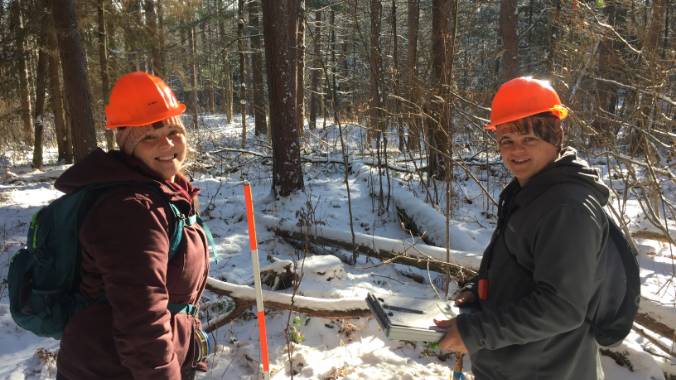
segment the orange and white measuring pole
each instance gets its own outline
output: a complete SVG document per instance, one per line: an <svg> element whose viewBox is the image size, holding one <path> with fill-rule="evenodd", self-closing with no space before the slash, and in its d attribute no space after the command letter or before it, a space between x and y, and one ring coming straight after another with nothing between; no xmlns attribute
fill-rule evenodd
<svg viewBox="0 0 676 380"><path fill-rule="evenodd" d="M255 288L257 311L257 316L259 328L261 355L264 379L270 380L269 362L266 327L262 291L260 272L260 267L258 250L256 234L252 192L250 182L244 182L244 192L249 233L250 247Z"/></svg>

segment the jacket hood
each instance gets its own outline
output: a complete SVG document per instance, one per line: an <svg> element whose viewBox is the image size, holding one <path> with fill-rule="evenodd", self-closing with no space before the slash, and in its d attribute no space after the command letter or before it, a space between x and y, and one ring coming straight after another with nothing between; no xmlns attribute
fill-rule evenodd
<svg viewBox="0 0 676 380"><path fill-rule="evenodd" d="M589 166L587 162L577 156L577 151L571 147L564 147L556 160L540 172L531 178L525 186L521 187L515 179L506 187L501 196L501 203L505 202L514 195L514 201L512 207L518 207L525 206L545 191L553 186L564 184L578 184L587 188L600 204L604 206L607 204L610 192L607 186L602 182L598 170Z"/></svg>
<svg viewBox="0 0 676 380"><path fill-rule="evenodd" d="M116 182L156 184L172 201L175 197L190 200L200 191L192 186L187 179L180 174L176 176L175 184L156 178L151 170L141 161L120 151L111 151L107 153L99 148L95 150L82 160L65 171L55 182L55 188L68 194L88 185Z"/></svg>

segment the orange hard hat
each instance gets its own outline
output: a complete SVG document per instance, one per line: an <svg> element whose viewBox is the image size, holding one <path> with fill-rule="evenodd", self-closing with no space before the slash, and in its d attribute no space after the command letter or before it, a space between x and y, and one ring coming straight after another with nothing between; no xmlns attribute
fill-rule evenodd
<svg viewBox="0 0 676 380"><path fill-rule="evenodd" d="M108 104L105 109L107 121L106 128L112 129L122 127L145 126L183 113L187 107L183 104L178 102L173 92L161 78L141 71L126 74L119 78L112 89Z"/></svg>
<svg viewBox="0 0 676 380"><path fill-rule="evenodd" d="M568 109L562 105L559 96L548 81L535 79L531 77L519 77L504 83L497 92L492 101L490 120L490 124L486 125L486 130L495 130L496 126L541 113L546 112L550 112L555 115L561 120L565 119L568 114Z"/></svg>

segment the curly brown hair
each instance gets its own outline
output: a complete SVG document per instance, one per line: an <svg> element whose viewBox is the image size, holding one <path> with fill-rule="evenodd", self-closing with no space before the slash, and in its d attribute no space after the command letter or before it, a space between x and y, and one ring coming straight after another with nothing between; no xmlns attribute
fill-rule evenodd
<svg viewBox="0 0 676 380"><path fill-rule="evenodd" d="M522 135L527 134L531 131L539 138L555 146L561 151L564 136L560 118L550 112L546 112L524 118L498 126L501 129L508 127L511 132L515 132Z"/></svg>

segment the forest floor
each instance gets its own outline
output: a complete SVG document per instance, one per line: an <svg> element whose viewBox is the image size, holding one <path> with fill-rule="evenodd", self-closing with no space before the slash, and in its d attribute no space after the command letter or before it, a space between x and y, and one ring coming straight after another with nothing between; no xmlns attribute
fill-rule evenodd
<svg viewBox="0 0 676 380"><path fill-rule="evenodd" d="M361 255L354 266L345 262L353 253L341 247L312 245L307 253L271 231L261 220L268 216L295 223L302 219L323 227L350 231L347 196L337 127L333 125L305 131L303 145L305 191L277 201L271 194L271 150L268 141L256 139L250 131L245 147L241 147L241 120L237 118L228 124L220 115L204 115L201 130L190 137L194 148L189 171L201 192L200 201L220 253L211 262L210 276L233 284L252 285L253 279L243 192L244 179L252 184L262 268L283 260L292 261L303 274L296 294L324 299L365 298L368 292L383 296L396 295L436 299L444 278L437 273ZM267 311L267 327L272 379L449 379L454 360L453 356L441 355L435 345L387 339L374 318L334 319L311 317L283 310ZM445 221L443 203L445 187L425 189L416 174L405 172L414 170L413 160L396 150L396 136L389 136L388 161L396 170L380 171L372 165L378 155L365 147L365 130L356 124L343 125L350 155L349 179L352 217L355 233L398 240L404 245L421 244L421 238L403 229L395 205L427 219L418 221L425 231L425 238L443 246L445 238L444 226L433 221ZM0 379L54 379L58 340L37 337L19 328L11 319L5 278L11 255L24 244L30 215L60 195L53 187L53 180L68 167L51 163L40 171L29 169L26 152L8 152L9 172L0 184ZM452 188L454 196L451 209L450 242L453 252L478 260L495 226L495 208L468 175L458 168ZM210 370L199 379L261 379L258 328L252 309L214 332L218 352L208 358ZM674 247L662 241L637 237L643 296L653 305L653 314L671 328L676 326L676 282L674 276ZM634 329L622 344L609 350L601 359L607 380L665 379L665 374L676 374L676 359ZM488 171L472 165L473 174L485 183L489 179L488 191L495 197L510 178L494 156L477 155L478 148L468 146L461 156L479 158L490 163ZM632 232L655 230L645 219L636 200L630 198L624 210ZM423 202L429 196L442 199L440 211ZM217 296L207 290L204 297L206 302L218 300ZM655 337L664 346L674 348L672 340ZM467 376L471 378L471 364L466 356L464 363ZM668 184L664 194L675 194L674 184ZM249 131L253 130L253 120L248 120ZM675 221L669 221L672 232ZM279 292L292 293L291 288Z"/></svg>

